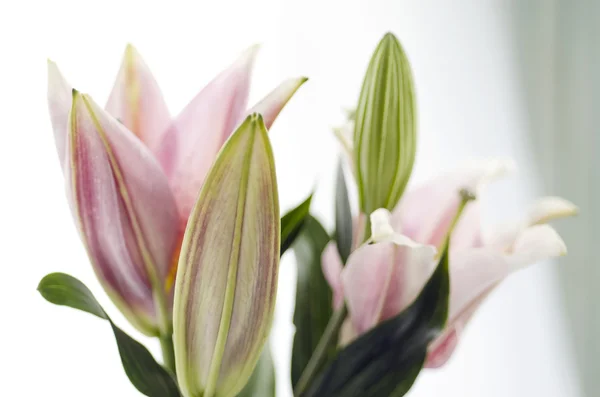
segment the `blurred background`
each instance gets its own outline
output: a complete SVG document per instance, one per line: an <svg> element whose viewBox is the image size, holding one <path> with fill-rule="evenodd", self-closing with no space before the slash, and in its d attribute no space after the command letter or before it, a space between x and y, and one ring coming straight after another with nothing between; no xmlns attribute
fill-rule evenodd
<svg viewBox="0 0 600 397"><path fill-rule="evenodd" d="M485 203L488 224L522 216L537 195L561 195L580 205L581 216L556 225L569 246L569 255L556 263L539 263L511 277L497 289L477 313L455 355L444 369L424 371L408 396L515 397L600 396L597 357L600 352L599 270L594 253L600 212L591 207L598 199L600 100L600 3L592 0L486 1L290 1L283 0L158 2L105 0L101 1L25 1L0 3L0 174L2 182L0 201L0 245L4 270L0 297L2 316L0 332L2 362L1 395L100 396L137 396L122 371L110 327L91 316L48 304L34 291L40 278L54 270L73 274L88 284L116 321L158 353L158 344L139 337L109 303L93 275L69 214L46 106L46 57L55 61L73 85L102 103L106 100L127 42L134 43L152 69L174 114L178 113L200 88L251 44L264 43L255 70L251 103L288 76L305 75L311 78L283 112L272 130L283 210L294 206L315 186L319 189L313 209L327 226L332 227L332 180L339 149L330 130L344 120L343 108L354 107L370 55L382 35L389 30L399 37L413 65L418 97L420 142L413 184L472 157L511 156L519 163L519 174L490 188ZM289 370L295 274L293 255L287 255L282 263L276 320L271 340L277 364L279 396L290 397Z"/></svg>

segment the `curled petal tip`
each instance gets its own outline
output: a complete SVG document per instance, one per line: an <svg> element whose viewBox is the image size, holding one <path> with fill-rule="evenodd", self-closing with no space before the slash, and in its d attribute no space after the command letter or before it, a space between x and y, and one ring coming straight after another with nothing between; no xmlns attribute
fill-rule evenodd
<svg viewBox="0 0 600 397"><path fill-rule="evenodd" d="M513 264L517 267L523 267L541 260L567 255L567 247L564 241L554 228L546 224L529 227L520 233L515 242L512 251Z"/></svg>
<svg viewBox="0 0 600 397"><path fill-rule="evenodd" d="M579 208L573 203L563 198L550 196L539 199L534 206L529 215L529 225L543 224L553 220L576 215L579 213Z"/></svg>

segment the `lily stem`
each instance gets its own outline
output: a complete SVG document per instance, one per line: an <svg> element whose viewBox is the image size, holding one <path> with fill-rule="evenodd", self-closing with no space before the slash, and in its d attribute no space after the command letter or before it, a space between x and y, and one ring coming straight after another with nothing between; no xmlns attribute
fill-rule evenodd
<svg viewBox="0 0 600 397"><path fill-rule="evenodd" d="M160 342L162 351L164 365L167 369L171 371L173 375L176 375L176 366L175 361L174 348L172 334L167 335L163 335L159 337Z"/></svg>
<svg viewBox="0 0 600 397"><path fill-rule="evenodd" d="M302 374L294 390L294 396L297 397L301 396L311 384L313 382L319 371L328 359L328 352L332 344L337 344L339 331L348 313L347 307L345 305L334 312L328 323L326 328Z"/></svg>

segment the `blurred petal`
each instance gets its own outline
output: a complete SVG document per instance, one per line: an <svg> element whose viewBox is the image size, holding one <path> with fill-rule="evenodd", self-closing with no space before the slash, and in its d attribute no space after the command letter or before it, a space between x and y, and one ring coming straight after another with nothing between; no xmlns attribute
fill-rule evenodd
<svg viewBox="0 0 600 397"><path fill-rule="evenodd" d="M106 106L106 110L114 117L122 123L153 151L160 142L163 134L171 123L171 118L167 107L157 83L148 67L138 52L132 45L127 45L120 69Z"/></svg>
<svg viewBox="0 0 600 397"><path fill-rule="evenodd" d="M54 62L48 60L48 101L49 109L54 135L56 147L61 167L64 167L65 159L67 155L66 151L67 131L68 120L72 102L72 88L65 79Z"/></svg>
<svg viewBox="0 0 600 397"><path fill-rule="evenodd" d="M462 330L473 314L491 291L505 278L511 273L524 267L542 260L564 255L566 251L565 244L556 231L547 225L537 225L526 229L518 237L513 247L513 251L509 253L489 248L468 249L451 256L450 273L451 285L449 319L447 327L443 335L438 338L431 347L427 363L427 367L439 367L447 361L453 351Z"/></svg>
<svg viewBox="0 0 600 397"><path fill-rule="evenodd" d="M454 352L462 335L463 331L465 327L481 304L487 297L494 287L492 286L460 313L449 319L447 327L439 337L431 343L429 347L425 367L430 368L438 368L444 365L449 359Z"/></svg>
<svg viewBox="0 0 600 397"><path fill-rule="evenodd" d="M455 317L491 287L495 285L514 271L539 261L566 254L566 248L563 241L553 228L547 225L539 225L530 227L521 233L517 239L512 252L508 253L490 248L480 248L461 251L451 256L450 268L451 276L450 318Z"/></svg>
<svg viewBox="0 0 600 397"><path fill-rule="evenodd" d="M487 159L470 161L465 167L465 170L463 175L464 179L459 188L466 189L477 197L488 184L504 177L515 173L517 167L514 161L510 158L489 158Z"/></svg>
<svg viewBox="0 0 600 397"><path fill-rule="evenodd" d="M386 208L381 208L376 210L370 215L371 227L371 241L376 243L379 242L391 241L395 233L392 227L390 222L391 218L391 214Z"/></svg>
<svg viewBox="0 0 600 397"><path fill-rule="evenodd" d="M226 144L213 166L201 191L187 227L181 254L176 284L174 318L174 334L179 383L185 396L233 396L244 386L257 362L271 325L275 300L279 259L280 227L277 187L272 152L261 116L253 115L246 119Z"/></svg>
<svg viewBox="0 0 600 397"><path fill-rule="evenodd" d="M393 212L392 225L397 232L407 235L417 242L439 246L445 238L461 201L460 190L465 189L480 194L484 186L495 179L511 171L515 167L511 160L492 159L490 160L474 162L460 170L440 176L428 183L406 193L400 203ZM475 230L470 234L476 234L479 230ZM478 228L476 224L471 223L471 225Z"/></svg>
<svg viewBox="0 0 600 397"><path fill-rule="evenodd" d="M457 326L453 326L442 334L439 338L434 341L430 347L425 364L425 368L439 368L447 362L458 344L459 338L459 330Z"/></svg>
<svg viewBox="0 0 600 397"><path fill-rule="evenodd" d="M565 243L555 230L550 225L535 225L524 230L517 238L512 249L512 254L508 257L512 268L517 269L542 260L566 255L567 251Z"/></svg>
<svg viewBox="0 0 600 397"><path fill-rule="evenodd" d="M324 276L331 288L333 293L333 305L335 309L339 309L342 305L344 301L344 293L341 276L343 267L343 265L335 242L329 242L322 255L321 261Z"/></svg>
<svg viewBox="0 0 600 397"><path fill-rule="evenodd" d="M477 300L483 293L506 277L513 270L509 263L507 255L502 252L485 248L478 248L462 251L451 255L450 260L450 274L451 284L449 317L450 321L455 318L473 302Z"/></svg>
<svg viewBox="0 0 600 397"><path fill-rule="evenodd" d="M465 209L457 223L452 233L451 242L451 249L454 251L459 251L464 249L481 247L483 243L481 225L481 210L479 202L476 201L469 204Z"/></svg>
<svg viewBox="0 0 600 397"><path fill-rule="evenodd" d="M360 334L370 329L379 322L392 317L397 314L413 301L416 297L434 268L434 258L436 251L434 247L417 244L402 235L403 240L396 243L388 242L363 245L350 256L347 264L342 273L342 280L349 312L356 331Z"/></svg>
<svg viewBox="0 0 600 397"><path fill-rule="evenodd" d="M186 220L196 200L205 177L221 147L244 115L246 108L252 68L258 47L255 46L246 51L237 61L213 80L191 101L166 131L157 150L157 157L169 177L182 217Z"/></svg>
<svg viewBox="0 0 600 397"><path fill-rule="evenodd" d="M518 236L523 230L530 226L543 224L553 220L576 215L579 212L577 206L565 199L558 197L545 197L538 200L530 210L525 220L509 222L496 227L492 234L486 240L486 244L501 249L510 249Z"/></svg>
<svg viewBox="0 0 600 397"><path fill-rule="evenodd" d="M543 224L555 219L576 215L578 212L578 207L569 201L559 197L545 197L538 200L529 214L529 218L528 220L530 225Z"/></svg>
<svg viewBox="0 0 600 397"><path fill-rule="evenodd" d="M399 277L394 262L394 253L395 245L389 242L380 244L364 245L350 255L348 262L342 273L342 282L351 319L356 331L360 334L368 330L380 321L382 308L388 297L388 292L392 284L396 285L396 281ZM391 293L395 294L395 289Z"/></svg>
<svg viewBox="0 0 600 397"><path fill-rule="evenodd" d="M100 108L89 97L74 92L69 129L69 155L70 165L67 170L67 187L73 210L89 255L97 275L111 297L132 323L145 334L156 334L159 320L154 304L153 289L164 288L164 281L171 265L178 238L178 215L166 178L148 150L128 131L117 121Z"/></svg>

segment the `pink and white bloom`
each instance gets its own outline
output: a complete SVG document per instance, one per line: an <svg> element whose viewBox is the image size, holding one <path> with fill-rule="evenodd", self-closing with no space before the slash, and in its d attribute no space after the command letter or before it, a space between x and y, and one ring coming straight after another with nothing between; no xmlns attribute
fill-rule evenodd
<svg viewBox="0 0 600 397"><path fill-rule="evenodd" d="M169 334L172 326L172 304L173 286L183 234L189 216L208 171L225 141L247 115L255 112L262 114L266 128L270 127L284 106L306 79L300 78L285 81L251 109L247 111L247 100L253 63L257 48L251 48L207 85L176 118L171 117L156 81L141 56L129 45L105 110L88 97L72 89L53 62L48 63L48 101L58 155L65 176L68 200L85 246L97 276L110 297L134 326L147 335Z"/></svg>
<svg viewBox="0 0 600 397"><path fill-rule="evenodd" d="M334 244L330 244L323 253L322 259L324 274L334 292L334 305L339 308L345 300L349 311L349 318L343 328L340 343L346 343L385 320L397 315L414 301L430 276L437 263L438 252L448 234L461 202L460 189L465 188L479 196L484 185L513 168L509 162L493 161L445 175L406 193L392 214L382 208L371 214L372 236L368 244L362 245L351 254L344 268ZM523 220L498 228L490 235L483 234L480 218L479 201L469 203L452 233L450 247L450 302L448 323L444 331L430 346L426 367L438 367L446 363L453 352L465 326L475 311L494 288L511 273L533 263L566 254L566 246L555 230L545 223L550 220L575 214L578 210L572 203L557 197L547 197L540 200Z"/></svg>

